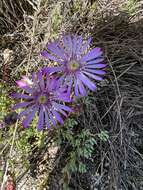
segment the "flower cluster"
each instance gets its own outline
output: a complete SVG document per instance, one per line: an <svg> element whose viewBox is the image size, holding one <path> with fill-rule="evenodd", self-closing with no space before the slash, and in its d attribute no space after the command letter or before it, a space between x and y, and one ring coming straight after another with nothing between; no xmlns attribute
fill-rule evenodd
<svg viewBox="0 0 143 190"><path fill-rule="evenodd" d="M26 108L19 114L18 118L24 117L23 122L23 127L28 127L30 123L37 114L38 120L37 129L41 130L45 127L49 128L57 125L57 123L63 124L64 120L72 110L69 106L65 105L69 102L73 101L73 97L79 98L87 95L88 89L92 91L96 90L96 81L101 81L105 73L104 68L106 66L103 61L104 61L101 49L97 47L90 50L91 38L85 41L83 40L82 36L72 35L63 36L53 42L48 43L45 50L41 52L41 56L57 64L53 67L44 67L39 71L32 74L31 79L25 76L21 80L17 81L18 86L24 90L24 94L16 93L11 96L18 99L24 99L24 101L17 104L12 108L16 109L21 108Z"/></svg>

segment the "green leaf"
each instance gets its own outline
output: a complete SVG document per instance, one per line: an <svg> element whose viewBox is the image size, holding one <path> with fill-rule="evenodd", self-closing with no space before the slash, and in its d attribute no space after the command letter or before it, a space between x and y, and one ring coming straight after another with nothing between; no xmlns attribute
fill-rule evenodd
<svg viewBox="0 0 143 190"><path fill-rule="evenodd" d="M87 170L86 165L81 162L79 164L79 172L82 173L82 174L87 172Z"/></svg>

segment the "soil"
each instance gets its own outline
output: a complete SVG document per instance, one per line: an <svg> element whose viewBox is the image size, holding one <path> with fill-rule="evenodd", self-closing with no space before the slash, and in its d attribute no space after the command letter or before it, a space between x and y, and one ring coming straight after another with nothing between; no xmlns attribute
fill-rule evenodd
<svg viewBox="0 0 143 190"><path fill-rule="evenodd" d="M84 174L74 173L71 177L69 185L69 190L143 190L143 22L142 1L138 1L137 8L133 14L129 14L126 10L122 8L128 1L96 1L96 11L92 8L95 2L88 0L79 2L83 5L77 12L75 8L75 1L72 0L67 2L51 1L50 4L44 4L48 7L41 6L39 13L32 13L38 19L38 23L34 23L27 12L26 23L23 23L23 18L17 26L8 30L3 24L4 32L0 36L0 82L8 85L11 91L15 86L15 80L25 73L25 64L29 64L29 71L35 71L41 64L41 59L38 54L45 42L53 32L47 26L50 22L49 20L52 8L58 2L60 6L63 19L58 32L60 34L64 31L67 33L78 33L93 37L93 46L98 46L103 49L107 66L107 73L103 82L99 83L97 91L88 97L89 104L83 103L83 109L76 119L78 123L78 127L84 129L88 129L94 134L104 131L108 131L109 139L105 142L99 138L91 160L84 160L88 168L88 172ZM46 180L42 188L38 187L39 180L44 176L48 166L44 161L43 165L44 169L31 176L31 168L21 178L16 185L16 190L38 190L42 189L53 190L62 190L61 182L62 174L62 169L66 160L66 153L70 147L65 143L61 148L54 152L50 164L50 171ZM32 159L30 167L34 165L35 169L39 171L40 156L36 159ZM33 38L30 31L33 29L33 23L36 25L34 29L35 33ZM4 55L8 54L8 60L6 63ZM46 146L43 151L43 156L47 155L44 151L48 148ZM49 32L47 37L46 30ZM36 156L39 150L37 150Z"/></svg>

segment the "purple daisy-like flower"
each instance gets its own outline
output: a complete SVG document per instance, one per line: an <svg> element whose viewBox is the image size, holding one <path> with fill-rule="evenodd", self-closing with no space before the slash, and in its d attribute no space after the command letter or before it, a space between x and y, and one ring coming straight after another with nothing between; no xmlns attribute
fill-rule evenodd
<svg viewBox="0 0 143 190"><path fill-rule="evenodd" d="M93 91L96 89L96 84L93 80L97 81L101 81L103 79L102 77L105 73L106 72L102 69L107 65L103 63L104 60L102 55L103 53L99 47L96 47L90 50L89 51L89 47L91 43L91 38L90 38L86 41L85 42L81 36L73 35L74 36L68 35L66 35L68 36L62 36L62 38L53 42L50 43L46 45L47 50L42 51L41 54L44 57L50 60L57 62L59 65L56 67L51 68L51 72L62 72L62 74L60 78L63 84L68 86L68 91L70 94L74 88L74 93L76 97L85 96L86 94L86 87Z"/></svg>
<svg viewBox="0 0 143 190"><path fill-rule="evenodd" d="M71 108L67 106L62 104L61 102L70 102L70 99L67 94L66 89L60 86L60 81L56 78L47 74L47 76L43 75L41 70L37 73L33 73L31 81L29 78L25 77L24 76L22 80L16 82L17 83L21 89L22 88L25 92L24 94L18 93L16 93L12 94L12 97L18 99L24 99L24 102L21 102L12 107L14 108L12 109L26 108L19 114L18 118L25 117L22 123L24 127L28 127L31 122L36 114L37 113L39 118L38 119L37 129L39 130L39 131L43 129L44 125L48 128L49 128L53 125L55 127L58 121L61 124L63 124L63 120L62 116L66 117L68 113L72 111L72 109Z"/></svg>

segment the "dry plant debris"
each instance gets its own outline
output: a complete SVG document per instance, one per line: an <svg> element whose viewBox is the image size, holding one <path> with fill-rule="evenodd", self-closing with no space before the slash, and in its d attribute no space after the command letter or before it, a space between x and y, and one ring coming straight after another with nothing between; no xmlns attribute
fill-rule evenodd
<svg viewBox="0 0 143 190"><path fill-rule="evenodd" d="M71 33L84 34L86 37L93 36L93 45L102 47L108 65L106 79L99 84L96 93L91 94L88 98L81 100L82 108L77 115L72 117L77 121L76 127L69 132L75 136L81 133L81 129L89 129L90 133L96 138L97 143L94 147L94 152L92 155L92 160L81 159L87 166L87 172L83 174L76 172L69 176L64 176L68 183L70 190L100 190L115 190L113 189L121 190L143 190L143 104L143 22L143 1L129 0L124 1L114 0L109 1L107 0L63 0L52 1L40 0L33 4L32 1L15 1L2 0L0 4L0 27L2 28L0 36L1 45L0 50L0 84L7 88L7 94L15 88L15 80L19 79L21 75L35 70L48 63L40 57L39 53L43 48L46 42L54 39L62 33ZM29 133L33 134L32 130L26 133L28 141L32 145L30 157L24 161L27 149L25 155L21 155L21 151L14 145L12 152L12 162L10 162L8 171L18 190L36 189L37 190L43 189L58 190L63 189L61 179L63 176L62 170L67 163L68 156L73 147L68 142L63 140L60 147L53 146L54 137L57 132L51 131L45 136L30 136ZM9 128L1 132L4 140L0 146L0 163L2 167L0 170L0 181L2 181L2 170L5 170L5 164L9 157L9 153L13 131ZM21 127L16 134L16 142L20 137L22 140L25 133ZM17 6L23 6L23 2L26 2L27 6L32 8L30 10L25 7L20 8L20 17L18 17ZM23 163L27 166L27 160L30 165L27 170L23 170ZM36 144L38 138L46 144L42 145ZM105 131L107 131L109 136L106 140L106 135ZM2 93L4 87L0 86ZM62 130L66 133L66 127ZM51 152L53 152L54 156L50 156ZM16 2L22 2L21 4Z"/></svg>

